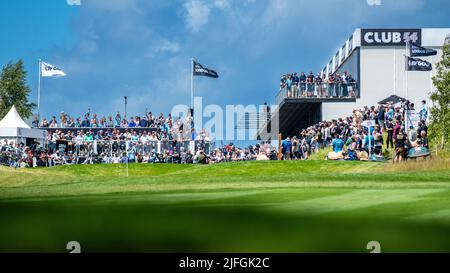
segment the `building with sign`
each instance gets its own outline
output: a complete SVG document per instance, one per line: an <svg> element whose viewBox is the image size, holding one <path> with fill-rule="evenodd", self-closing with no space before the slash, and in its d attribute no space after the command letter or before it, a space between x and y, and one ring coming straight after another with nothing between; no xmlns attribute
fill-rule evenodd
<svg viewBox="0 0 450 273"><path fill-rule="evenodd" d="M421 100L428 98L430 92L434 87L431 79L435 74L435 65L442 57L442 48L446 38L450 33L450 28L424 28L420 29L356 29L353 33L342 45L337 52L323 68L322 73L327 75L348 72L356 79L359 89L357 101L344 103L338 102L322 103L322 119L327 120L342 116L349 115L351 109L374 105L379 101L391 95L396 95L406 98L418 106ZM418 57L433 64L433 70L425 72L412 71L406 72L405 65L405 55L410 55L406 47L409 42L425 47L437 50L439 54L429 57Z"/></svg>
<svg viewBox="0 0 450 273"><path fill-rule="evenodd" d="M432 78L436 72L434 68L442 56L442 48L450 32L450 28L424 28L422 29L356 29L351 36L347 39L323 68L321 72L322 75L342 75L346 72L352 75L355 82L342 84L306 84L306 89L310 88L311 93L320 94L324 90L328 90L328 95L302 96L291 95L281 88L276 97L276 102L278 106L271 119L259 133L260 138L267 129L276 127L283 137L297 135L300 130L324 120L330 120L351 115L353 109L368 106L374 106L384 99L394 95L408 99L419 108L420 102L429 98L430 91L434 89ZM409 54L408 43L436 50L438 55L418 58L432 64L433 69L429 71L406 71L406 58ZM276 129L266 134L270 139L276 137ZM416 66L425 65L424 70L429 68L427 63L420 61L415 63Z"/></svg>

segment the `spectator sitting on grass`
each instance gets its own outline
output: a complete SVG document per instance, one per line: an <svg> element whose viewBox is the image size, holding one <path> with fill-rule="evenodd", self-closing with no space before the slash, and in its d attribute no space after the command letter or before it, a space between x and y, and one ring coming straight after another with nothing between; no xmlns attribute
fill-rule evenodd
<svg viewBox="0 0 450 273"><path fill-rule="evenodd" d="M194 162L198 164L208 164L208 160L207 157L202 150L199 150L194 158Z"/></svg>
<svg viewBox="0 0 450 273"><path fill-rule="evenodd" d="M338 153L343 151L344 143L342 139L337 135L339 134L335 134L335 136L332 142L332 146L333 152Z"/></svg>

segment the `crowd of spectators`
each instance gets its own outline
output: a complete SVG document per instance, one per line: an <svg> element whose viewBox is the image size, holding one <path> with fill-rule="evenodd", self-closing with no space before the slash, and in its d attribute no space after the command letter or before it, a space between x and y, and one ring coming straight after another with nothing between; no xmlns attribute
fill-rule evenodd
<svg viewBox="0 0 450 273"><path fill-rule="evenodd" d="M316 76L312 71L307 75L302 71L299 76L296 72L283 75L281 79L279 92L288 97L305 97L331 98L335 97L344 98L351 98L357 96L357 86L356 81L350 73L345 72L341 76L339 73L326 75L318 72Z"/></svg>
<svg viewBox="0 0 450 273"><path fill-rule="evenodd" d="M243 148L239 148L232 143L219 147L215 147L214 143L203 140L197 140L192 142L162 141L150 141L144 142L138 139L132 140L126 137L122 140L96 140L91 138L88 133L78 140L72 138L68 135L58 132L58 138L44 147L40 147L36 145L26 146L22 143L18 144L4 140L0 142L0 165L17 168L36 167L48 167L60 165L83 164L108 164L131 163L160 163L183 164L211 164L229 162L260 160L277 160L277 150L267 142L263 142ZM194 148L190 147L190 143L194 143ZM141 137L145 137L144 133Z"/></svg>
<svg viewBox="0 0 450 273"><path fill-rule="evenodd" d="M166 116L162 113L158 115L155 115L150 112L142 116L133 116L129 118L122 116L120 112L117 112L115 116L110 115L106 116L100 116L96 114L91 114L90 110L82 117L74 117L62 111L58 120L56 116L54 116L49 120L44 117L40 121L36 115L32 123L33 127L38 128L149 128L156 129L160 132L170 133L168 131L189 134L191 131L193 119L189 112L184 121L179 117L173 118L170 113Z"/></svg>
<svg viewBox="0 0 450 273"><path fill-rule="evenodd" d="M45 146L34 144L27 146L23 143L9 143L5 140L0 142L0 164L12 167L25 167L52 166L66 164L95 164L100 163L109 164L134 162L139 163L172 163L187 164L196 163L211 164L225 162L256 160L277 160L277 150L268 143L262 143L242 148L229 144L218 147L210 140L207 132L203 129L198 132L190 126L192 120L189 115L183 122L180 118L173 119L170 114L166 118L162 114L156 117L150 113L142 118L134 117L129 120L120 117L120 112L116 116L115 121L108 123L109 118L99 118L95 115L86 114L81 122L79 117L75 120L62 112L59 122L54 116L49 124L45 118L40 122L35 119L34 125L44 129L52 125L54 129L48 132ZM420 120L415 130L412 126L407 131L405 114L406 110L415 110L413 104L406 101L396 106L392 103L358 109L353 109L352 116L322 122L301 130L297 136L288 137L282 141L281 148L282 160L305 160L321 149L331 147L332 151L328 155L328 159L369 160L369 154L383 158L383 152L393 150L395 160L405 159L408 149L412 147L422 147L428 149L427 125L428 109L424 100L419 112ZM369 120L374 121L375 125L369 128L362 125Z"/></svg>
<svg viewBox="0 0 450 273"><path fill-rule="evenodd" d="M404 101L396 107L393 103L369 107L365 106L360 109L353 109L352 116L337 119L329 121L323 121L313 126L311 126L301 131L298 136L289 137L282 141L282 149L283 159L288 160L302 160L307 159L311 155L326 147L331 147L333 151L328 154L328 159L364 160L383 159L383 153L393 150L394 160L399 161L405 159L409 148L423 148L428 149L427 125L428 109L426 105L426 101L422 101L422 105L418 114L420 118L416 129L410 124L407 131L405 115L406 110L410 110L415 111L413 104L407 101ZM370 121L375 121L374 126L363 126L364 121ZM369 154L374 156L374 158L369 158Z"/></svg>
<svg viewBox="0 0 450 273"><path fill-rule="evenodd" d="M95 164L102 163L106 164L123 163L178 163L182 164L199 163L214 163L238 161L274 159L274 149L269 149L266 142L244 148L239 148L232 144L216 148L205 129L198 132L193 128L192 118L189 114L183 121L180 117L174 118L170 114L155 116L150 112L142 117L123 118L118 112L113 120L111 116L99 118L97 114L92 114L88 111L83 118L74 118L64 112L60 114L59 121L54 115L49 122L45 117L41 120L35 117L32 124L36 128L47 129L45 145L35 145L27 146L22 143L15 144L4 141L0 142L0 164L12 167L26 167L49 166L73 164Z"/></svg>

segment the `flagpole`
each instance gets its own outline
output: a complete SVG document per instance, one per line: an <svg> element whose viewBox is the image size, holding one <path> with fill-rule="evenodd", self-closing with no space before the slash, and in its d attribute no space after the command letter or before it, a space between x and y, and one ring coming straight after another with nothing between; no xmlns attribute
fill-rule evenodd
<svg viewBox="0 0 450 273"><path fill-rule="evenodd" d="M38 110L37 113L38 119L40 122L40 99L41 93L40 95L41 91L41 59L39 59L39 64L38 87L38 99L37 106Z"/></svg>
<svg viewBox="0 0 450 273"><path fill-rule="evenodd" d="M406 43L406 48L405 46L406 52L405 64L406 82L406 88L405 99L408 100L408 68L409 70L408 63L409 60L408 55L409 57L408 50L408 46L409 42L407 40ZM404 111L405 127L405 131L407 134L409 129L408 124L408 108L406 107L402 110Z"/></svg>
<svg viewBox="0 0 450 273"><path fill-rule="evenodd" d="M193 109L194 105L194 95L193 78L193 64L194 60L195 59L191 58L191 63L190 61L191 67L191 72L190 77L191 75L190 79L191 79L190 83L191 91L190 95L191 101L191 109Z"/></svg>
<svg viewBox="0 0 450 273"><path fill-rule="evenodd" d="M409 57L408 51L408 47L409 43L407 40L406 45L406 57L407 55L406 60L405 68L406 78L406 86L405 99L409 100L408 99L408 64L407 66L408 62L408 55Z"/></svg>
<svg viewBox="0 0 450 273"><path fill-rule="evenodd" d="M396 62L396 48L394 48L394 77L393 81L394 79L394 83L393 85L394 89L393 91L395 96L396 94L396 88L397 90L396 80L397 76L396 75L396 67L397 69Z"/></svg>
<svg viewBox="0 0 450 273"><path fill-rule="evenodd" d="M190 92L191 104L192 124L194 124L194 89L193 82L194 64L194 60L195 59L191 58L191 62L190 63L191 67L190 82ZM190 129L192 129L195 127L193 126L194 127Z"/></svg>
<svg viewBox="0 0 450 273"><path fill-rule="evenodd" d="M433 74L434 60L434 56L431 56L431 61L432 69L430 71L430 93L434 92L433 91Z"/></svg>

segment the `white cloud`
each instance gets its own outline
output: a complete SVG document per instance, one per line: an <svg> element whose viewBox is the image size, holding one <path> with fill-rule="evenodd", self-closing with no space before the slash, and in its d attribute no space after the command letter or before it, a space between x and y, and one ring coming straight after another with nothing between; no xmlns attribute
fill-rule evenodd
<svg viewBox="0 0 450 273"><path fill-rule="evenodd" d="M383 0L382 5L387 7L388 9L399 10L416 10L420 9L425 5L425 1L423 0Z"/></svg>
<svg viewBox="0 0 450 273"><path fill-rule="evenodd" d="M195 32L197 32L201 27L207 23L208 23L210 12L211 14L211 8L206 4L202 1L198 0L192 0L185 3L184 7L187 11L186 22L188 26L188 28Z"/></svg>
<svg viewBox="0 0 450 273"><path fill-rule="evenodd" d="M180 46L178 43L169 41L170 40L164 40L156 49L157 52L165 52L176 53L180 50Z"/></svg>
<svg viewBox="0 0 450 273"><path fill-rule="evenodd" d="M221 10L227 10L230 6L229 0L215 0L214 4L215 6L216 7Z"/></svg>
<svg viewBox="0 0 450 273"><path fill-rule="evenodd" d="M162 39L159 43L151 48L148 53L144 55L144 57L149 58L153 58L156 54L161 53L170 53L174 54L179 52L181 48L180 44L164 39Z"/></svg>
<svg viewBox="0 0 450 273"><path fill-rule="evenodd" d="M88 5L93 8L95 8L101 10L105 10L111 12L121 12L128 11L131 9L137 9L136 5L135 0L110 0L106 1L102 0L91 0L91 1L84 3L83 1L83 5Z"/></svg>

